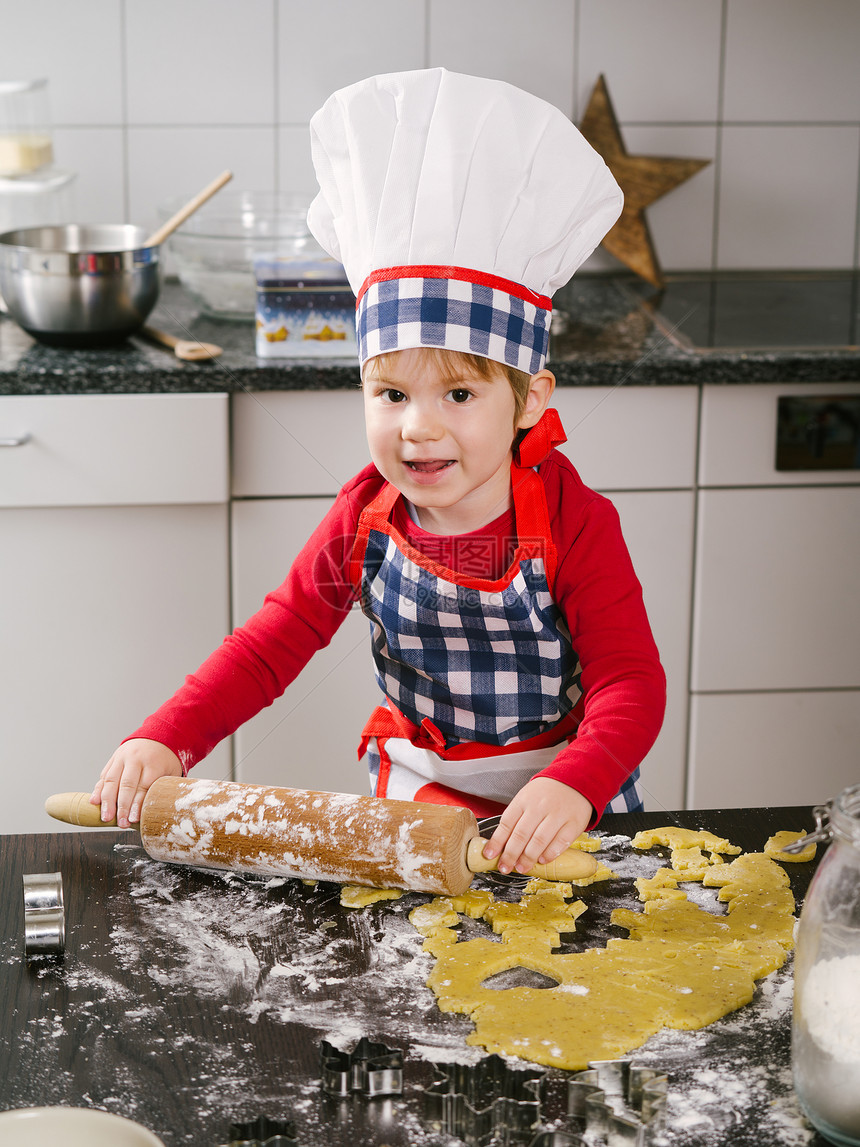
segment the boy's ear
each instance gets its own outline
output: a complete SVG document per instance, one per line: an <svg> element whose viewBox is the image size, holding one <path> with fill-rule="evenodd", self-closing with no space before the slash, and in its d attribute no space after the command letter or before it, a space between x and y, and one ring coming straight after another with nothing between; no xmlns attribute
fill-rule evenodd
<svg viewBox="0 0 860 1147"><path fill-rule="evenodd" d="M517 429L526 429L536 425L546 410L556 386L555 376L548 369L543 369L531 377L529 384L529 390L524 409L517 425Z"/></svg>

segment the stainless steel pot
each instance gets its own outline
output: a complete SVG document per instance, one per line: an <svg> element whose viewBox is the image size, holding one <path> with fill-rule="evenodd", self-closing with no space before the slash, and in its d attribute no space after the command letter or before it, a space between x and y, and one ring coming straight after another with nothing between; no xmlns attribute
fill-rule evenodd
<svg viewBox="0 0 860 1147"><path fill-rule="evenodd" d="M159 289L159 247L143 246L148 234L141 228L125 224L87 225L70 224L63 226L27 228L0 234L0 293L12 318L33 337L52 346L89 347L113 345L126 339L143 325L157 300Z"/></svg>

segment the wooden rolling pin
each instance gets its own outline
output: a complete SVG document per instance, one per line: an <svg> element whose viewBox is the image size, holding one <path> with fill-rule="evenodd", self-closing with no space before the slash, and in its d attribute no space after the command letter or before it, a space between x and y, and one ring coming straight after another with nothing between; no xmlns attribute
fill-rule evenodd
<svg viewBox="0 0 860 1147"><path fill-rule="evenodd" d="M140 822L141 841L148 855L160 861L265 875L315 879L384 888L396 888L455 896L467 890L475 873L495 870L498 862L484 859L477 821L468 809L452 806L220 781L164 777L155 781L144 798ZM44 806L52 817L73 824L104 828L98 807L89 803L89 793L66 793L50 797ZM536 865L528 874L556 880L578 879L591 875L598 867L592 855L570 848L550 865Z"/></svg>

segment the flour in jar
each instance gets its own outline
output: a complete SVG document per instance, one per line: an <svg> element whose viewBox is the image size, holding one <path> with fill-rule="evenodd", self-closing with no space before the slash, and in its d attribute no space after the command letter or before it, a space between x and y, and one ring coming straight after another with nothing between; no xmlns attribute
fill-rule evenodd
<svg viewBox="0 0 860 1147"><path fill-rule="evenodd" d="M860 1072L860 954L820 961L811 968L804 986L804 1021L808 1031L819 1047L840 1063L856 1065Z"/></svg>
<svg viewBox="0 0 860 1147"><path fill-rule="evenodd" d="M795 1000L795 1022L793 1038L793 1055L795 1084L799 1098L813 1120L824 1124L843 1137L840 1142L860 1142L860 954L818 961L811 968Z"/></svg>

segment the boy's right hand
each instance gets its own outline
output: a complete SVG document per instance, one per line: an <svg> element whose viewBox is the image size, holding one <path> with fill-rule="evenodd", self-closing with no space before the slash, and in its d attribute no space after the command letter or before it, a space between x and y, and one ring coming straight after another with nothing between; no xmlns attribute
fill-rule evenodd
<svg viewBox="0 0 860 1147"><path fill-rule="evenodd" d="M125 828L139 821L144 796L154 781L163 776L183 776L183 771L179 758L167 746L152 740L140 738L129 740L120 745L104 768L90 798L90 803L101 806L101 820L109 822L116 816L118 827Z"/></svg>

